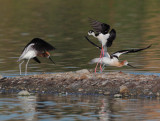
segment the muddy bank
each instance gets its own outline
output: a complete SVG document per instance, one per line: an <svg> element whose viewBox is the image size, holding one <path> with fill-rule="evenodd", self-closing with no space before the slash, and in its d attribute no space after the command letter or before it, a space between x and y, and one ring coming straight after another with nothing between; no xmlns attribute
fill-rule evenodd
<svg viewBox="0 0 160 121"><path fill-rule="evenodd" d="M159 76L151 75L138 75L130 74L119 72L112 72L108 73L96 74L85 69L74 72L59 73L53 74L46 74L27 76L8 78L1 78L0 81L0 92L3 93L9 92L10 93L16 93L22 90L26 90L33 93L74 93L93 94L100 94L116 96L126 96L124 97L133 96L144 96L155 97L160 95L160 78Z"/></svg>

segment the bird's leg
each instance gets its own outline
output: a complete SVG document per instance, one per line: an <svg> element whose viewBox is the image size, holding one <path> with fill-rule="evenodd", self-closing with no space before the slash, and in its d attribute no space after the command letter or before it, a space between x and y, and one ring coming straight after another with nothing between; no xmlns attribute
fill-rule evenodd
<svg viewBox="0 0 160 121"><path fill-rule="evenodd" d="M105 64L103 64L102 69L103 72L105 68Z"/></svg>
<svg viewBox="0 0 160 121"><path fill-rule="evenodd" d="M97 67L99 63L101 60L102 50L100 56L100 57L95 68L95 72L96 74Z"/></svg>
<svg viewBox="0 0 160 121"><path fill-rule="evenodd" d="M102 69L102 70L98 72L102 73L103 72L105 68L105 64L103 64Z"/></svg>
<svg viewBox="0 0 160 121"><path fill-rule="evenodd" d="M23 64L24 60L19 64L20 76L21 74L21 65Z"/></svg>
<svg viewBox="0 0 160 121"><path fill-rule="evenodd" d="M100 67L101 73L103 71L102 68L102 59L104 56L104 50L102 45L101 53L101 57L100 55L101 60Z"/></svg>
<svg viewBox="0 0 160 121"><path fill-rule="evenodd" d="M27 74L27 66L29 62L30 59L29 58L26 64L25 71L25 77Z"/></svg>

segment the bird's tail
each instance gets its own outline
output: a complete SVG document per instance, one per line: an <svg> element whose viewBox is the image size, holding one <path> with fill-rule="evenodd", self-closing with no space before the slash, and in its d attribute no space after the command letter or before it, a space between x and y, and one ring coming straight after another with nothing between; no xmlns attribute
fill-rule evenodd
<svg viewBox="0 0 160 121"><path fill-rule="evenodd" d="M95 58L93 59L89 62L89 64L93 64L98 62L101 63L103 62L98 60L103 59L101 58Z"/></svg>
<svg viewBox="0 0 160 121"><path fill-rule="evenodd" d="M17 62L21 61L21 59L20 57L17 61Z"/></svg>

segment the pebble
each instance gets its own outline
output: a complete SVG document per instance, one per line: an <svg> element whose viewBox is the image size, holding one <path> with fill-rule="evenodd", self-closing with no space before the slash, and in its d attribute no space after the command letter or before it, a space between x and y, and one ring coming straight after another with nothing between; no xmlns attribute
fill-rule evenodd
<svg viewBox="0 0 160 121"><path fill-rule="evenodd" d="M23 90L19 92L18 95L21 96L29 96L30 94L27 90Z"/></svg>
<svg viewBox="0 0 160 121"><path fill-rule="evenodd" d="M121 87L120 85L120 93L128 93L129 91L127 86L122 85Z"/></svg>
<svg viewBox="0 0 160 121"><path fill-rule="evenodd" d="M79 93L80 92L84 90L81 88L78 89Z"/></svg>
<svg viewBox="0 0 160 121"><path fill-rule="evenodd" d="M114 98L121 98L123 96L120 94L116 94L115 93Z"/></svg>
<svg viewBox="0 0 160 121"><path fill-rule="evenodd" d="M103 95L110 95L110 92L108 91L103 93L105 94Z"/></svg>
<svg viewBox="0 0 160 121"><path fill-rule="evenodd" d="M87 69L84 69L76 71L76 73L90 73Z"/></svg>

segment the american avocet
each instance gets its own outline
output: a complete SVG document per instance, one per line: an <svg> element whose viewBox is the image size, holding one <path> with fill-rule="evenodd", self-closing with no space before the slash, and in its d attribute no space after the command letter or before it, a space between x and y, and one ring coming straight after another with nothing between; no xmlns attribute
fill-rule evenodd
<svg viewBox="0 0 160 121"><path fill-rule="evenodd" d="M105 23L100 22L96 20L89 18L89 22L90 20L91 25L93 28L97 33L96 33L92 30L91 29L88 33L88 35L91 35L96 38L101 42L102 46L101 48L103 49L101 49L100 60L104 55L104 51L107 51L107 47L111 47L112 44L114 39L116 38L116 32L113 28L109 33L110 27L111 26ZM96 69L99 63L99 61L98 61L96 66L95 68L95 72L96 74ZM102 72L101 64L100 67L100 68Z"/></svg>
<svg viewBox="0 0 160 121"><path fill-rule="evenodd" d="M120 67L125 66L129 66L135 68L135 67L129 64L127 60L125 60L121 62L119 60L119 56L123 54L132 53L138 52L149 48L152 46L150 45L144 48L138 49L121 50L116 52L110 55L108 55L110 54L106 51L105 50L104 57L102 57L100 63L104 64L103 65L103 67L102 71L103 71L106 65ZM91 44L95 46L99 49L101 50L102 48L97 45L91 41L86 37L86 38ZM90 64L91 62L91 64L96 63L98 62L100 58L96 58L92 60L91 60Z"/></svg>
<svg viewBox="0 0 160 121"><path fill-rule="evenodd" d="M30 58L31 59L33 58L36 62L41 63L37 57L36 56L42 57L46 57L48 58L54 63L50 56L50 53L47 51L55 50L55 48L51 45L43 40L39 38L35 38L33 39L27 44L23 50L21 55L18 60L19 61L23 60L19 65L20 74L21 76L21 66L25 59L26 60L28 60L26 63L25 72L25 76L27 73L27 66L29 62Z"/></svg>

